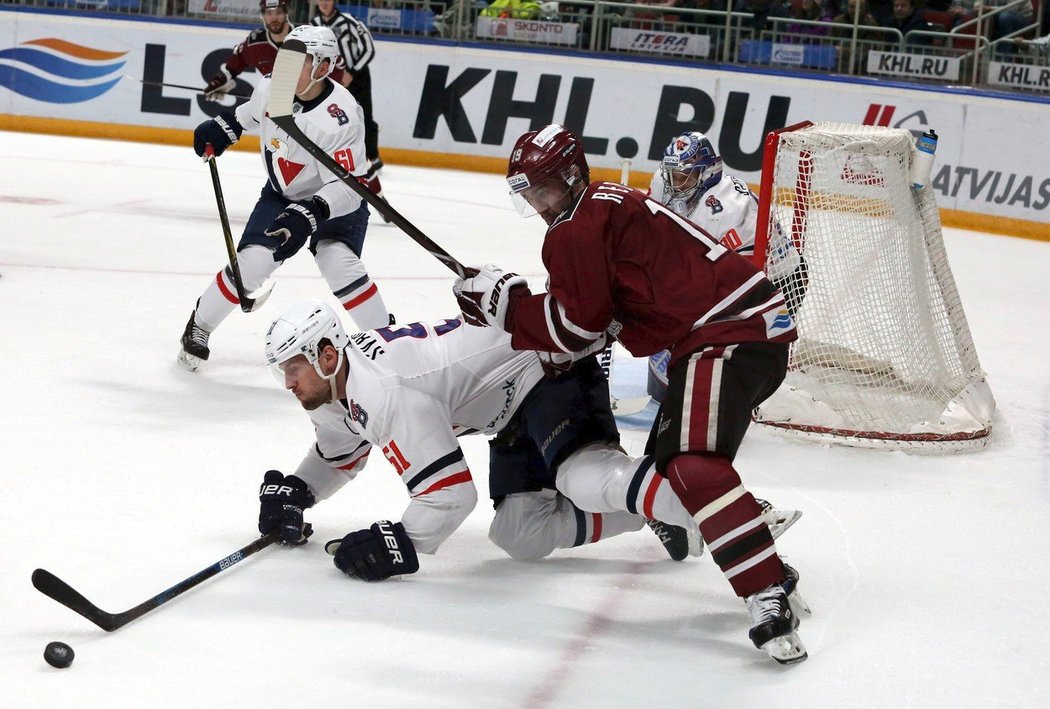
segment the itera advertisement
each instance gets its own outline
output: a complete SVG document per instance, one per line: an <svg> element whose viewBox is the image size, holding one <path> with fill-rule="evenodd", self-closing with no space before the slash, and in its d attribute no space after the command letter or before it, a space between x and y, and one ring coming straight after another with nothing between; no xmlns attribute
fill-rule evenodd
<svg viewBox="0 0 1050 709"><path fill-rule="evenodd" d="M564 123L582 136L591 165L619 170L624 159L631 159L633 171L654 171L665 145L679 132L698 129L710 136L728 168L752 184L759 182L763 140L767 131L804 120L855 123L906 128L917 134L932 127L941 135L932 180L941 207L976 214L1050 224L1050 142L1031 138L1050 134L1050 111L1044 98L995 98L968 92L877 86L874 82L821 79L689 67L686 61L655 63L561 55L404 41L379 40L372 67L374 103L382 147L433 156L433 165L447 164L448 156L503 160L521 132L552 122ZM190 131L202 121L236 105L232 96L223 104L205 101L198 93L163 85L203 86L249 30L69 16L4 10L0 14L0 121L31 118ZM248 95L260 76L243 73L234 92ZM1003 115L1026 130L1003 130Z"/></svg>

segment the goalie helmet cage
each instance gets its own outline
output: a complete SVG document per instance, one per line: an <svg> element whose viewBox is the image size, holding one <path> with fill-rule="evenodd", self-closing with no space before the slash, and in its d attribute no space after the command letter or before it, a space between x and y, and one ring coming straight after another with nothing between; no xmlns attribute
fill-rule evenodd
<svg viewBox="0 0 1050 709"><path fill-rule="evenodd" d="M929 186L913 190L910 169L916 147L908 130L845 124L814 124L806 122L768 134L765 145L755 259L768 273L791 241L804 258L804 274L779 280L778 285L795 293L798 340L791 345L787 378L779 390L755 411L755 421L805 439L862 447L895 449L924 453L958 452L986 446L995 402L981 368L946 255L935 197Z"/></svg>

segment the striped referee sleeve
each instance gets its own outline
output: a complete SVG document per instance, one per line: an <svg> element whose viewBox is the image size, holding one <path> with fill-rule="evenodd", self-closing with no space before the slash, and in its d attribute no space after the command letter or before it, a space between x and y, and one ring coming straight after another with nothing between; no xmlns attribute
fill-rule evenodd
<svg viewBox="0 0 1050 709"><path fill-rule="evenodd" d="M345 65L346 69L353 74L360 73L371 61L375 53L374 44L370 31L362 22L350 15L340 13L331 23L326 25L320 15L315 16L312 22L316 25L329 27L336 36Z"/></svg>

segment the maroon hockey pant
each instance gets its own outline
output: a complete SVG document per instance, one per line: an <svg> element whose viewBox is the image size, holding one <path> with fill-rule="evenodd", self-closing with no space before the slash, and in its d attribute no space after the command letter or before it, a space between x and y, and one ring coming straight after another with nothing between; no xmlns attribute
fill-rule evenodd
<svg viewBox="0 0 1050 709"><path fill-rule="evenodd" d="M739 596L744 597L784 580L783 569L767 526L763 522L759 505L744 487L732 462L751 420L751 411L776 390L786 374L787 345L767 343L748 343L705 348L679 360L668 373L668 390L650 434L646 452L656 457L657 470L666 477L688 512L696 518L713 557Z"/></svg>

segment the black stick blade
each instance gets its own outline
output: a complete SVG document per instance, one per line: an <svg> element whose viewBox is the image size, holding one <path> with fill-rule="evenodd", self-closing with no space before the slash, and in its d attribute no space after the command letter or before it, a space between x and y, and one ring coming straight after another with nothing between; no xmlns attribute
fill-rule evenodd
<svg viewBox="0 0 1050 709"><path fill-rule="evenodd" d="M37 590L70 609L81 615L99 627L108 632L115 630L118 626L113 615L100 609L66 583L53 574L43 569L36 569L32 575L32 583Z"/></svg>

